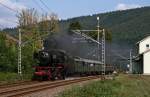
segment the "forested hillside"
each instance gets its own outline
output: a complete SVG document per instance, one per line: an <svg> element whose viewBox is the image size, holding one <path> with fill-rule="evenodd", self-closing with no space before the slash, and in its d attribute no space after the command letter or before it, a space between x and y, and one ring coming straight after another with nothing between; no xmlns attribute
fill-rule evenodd
<svg viewBox="0 0 150 97"><path fill-rule="evenodd" d="M150 7L142 7L144 8L129 9L131 10L117 11L100 14L96 14L91 16L83 16L70 19L66 20L62 20L61 22L63 30L66 30L71 22L77 21L80 22L80 23L84 29L95 29L97 24L97 22L96 17L99 16L100 18L100 25L105 28L110 30L112 33L112 37L113 41L118 42L120 41L125 42L132 44L136 43L137 41L150 34Z"/></svg>
<svg viewBox="0 0 150 97"><path fill-rule="evenodd" d="M59 22L61 26L60 30L62 30L59 32L67 32L69 27L70 23L78 21L81 25L83 30L84 29L96 29L97 23L96 17L99 16L100 18L100 26L106 29L109 29L112 33L112 37L113 41L124 41L130 43L134 43L146 36L150 34L150 7L143 7L141 8L131 9L122 11L106 12L108 13L97 14L86 16L77 17L65 20L62 20ZM17 32L16 28L12 29L11 29L7 28L9 29L4 29L5 32L8 32L13 35L14 34Z"/></svg>
<svg viewBox="0 0 150 97"><path fill-rule="evenodd" d="M133 49L132 51L134 56L136 56L135 50L136 44L135 46L136 42L137 42L148 35L150 35L150 7L143 7L141 8L131 9L122 11L106 12L108 13L97 14L86 16L77 17L66 20L62 20L60 21L61 33L64 32L64 33L68 32L69 27L71 23L78 22L80 23L81 27L81 29L97 29L97 18L99 15L100 21L100 26L110 31L111 32L112 40L109 44L106 45L106 59L107 63L115 64L119 64L117 65L121 66L121 64L124 68L130 62L126 59L128 59L130 55L130 50ZM73 53L74 51L76 55L78 52L76 51L80 51L80 56L89 54L86 52L91 52L94 50L87 50L91 47L89 45L88 47L83 45L77 46L80 44L76 44L76 46L75 47L79 49L77 49L72 51ZM64 40L68 42L66 43L68 44L62 45L62 39L60 45L61 43L62 47L66 47L69 46L73 48L75 44L67 43L72 40L68 38ZM65 37L63 36L59 37L61 38ZM70 50L70 49L71 48L67 49Z"/></svg>
<svg viewBox="0 0 150 97"><path fill-rule="evenodd" d="M135 46L135 43L148 35L150 35L150 7L142 7L144 8L139 8L121 11L107 12L108 13L97 14L86 16L77 17L65 20L63 20L59 21L60 26L59 26L60 31L59 31L58 35L53 35L55 36L54 40L52 36L50 36L47 40L45 44L45 47L49 49L50 48L55 48L64 49L71 54L72 54L83 57L88 58L88 52L92 52L97 46L94 46L85 42L81 40L84 43L73 43L74 41L74 36L68 34L70 24L74 22L79 22L80 26L79 25L80 29L97 29L97 21L96 19L98 15L100 18L100 25L101 27L106 29L111 33L112 39L106 46L106 51L107 49L106 55L107 59L106 61L112 64L118 64L125 65L129 63L127 60L124 60L124 57L129 58L129 53L131 48L132 50ZM12 34L10 35L17 35L13 33L16 32L16 29L4 29L5 32L8 32ZM89 56L93 58L95 57L91 56ZM133 52L135 51L134 49Z"/></svg>

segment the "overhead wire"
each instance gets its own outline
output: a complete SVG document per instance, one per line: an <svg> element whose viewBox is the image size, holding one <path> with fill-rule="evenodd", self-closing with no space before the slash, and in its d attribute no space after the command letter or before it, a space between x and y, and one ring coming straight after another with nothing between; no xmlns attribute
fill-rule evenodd
<svg viewBox="0 0 150 97"><path fill-rule="evenodd" d="M42 11L44 11L47 13L51 10L48 7L42 0L39 1L42 3L42 5L44 5L45 9L47 9L47 11L46 10L44 10L44 8L40 6L40 4L36 0L34 0L37 5ZM47 35L44 36L45 38ZM48 11L48 12L47 11ZM49 24L48 24L49 25ZM41 30L40 30L41 31ZM47 31L46 31L47 32Z"/></svg>
<svg viewBox="0 0 150 97"><path fill-rule="evenodd" d="M36 6L40 8L42 12L47 12L44 10L45 9L41 7L39 3L35 0L31 0L35 3L36 3Z"/></svg>
<svg viewBox="0 0 150 97"><path fill-rule="evenodd" d="M0 1L0 5L15 13L19 13L18 12L17 10L10 7L6 5L1 2ZM11 20L5 19L2 20L13 23L16 23L17 25L17 22Z"/></svg>
<svg viewBox="0 0 150 97"><path fill-rule="evenodd" d="M0 5L2 5L4 7L16 13L18 13L18 11L2 3L2 2L0 2ZM42 11L46 11L41 7L38 2L36 2L36 0L34 0L36 3L40 8ZM40 38L44 38L44 37L48 36L49 33L45 35L40 37ZM6 20L13 23L17 23L13 21L10 21L10 20ZM32 42L32 41L35 41L35 39L32 39L32 41L31 41ZM24 44L27 44L28 42L25 42ZM0 26L3 27L1 25ZM34 37L33 38L34 38ZM17 40L17 39L16 39Z"/></svg>
<svg viewBox="0 0 150 97"><path fill-rule="evenodd" d="M1 1L0 4L2 6L16 13L18 13L18 11L2 3ZM41 11L45 11L46 12L40 5L36 0L34 0L37 5L41 9ZM39 1L45 6L45 8L47 8L47 10L49 10L48 6L42 0ZM128 60L129 59L117 53L115 53L117 56L121 57L121 58L126 59ZM13 23L15 22L10 21L10 20L6 20ZM0 25L2 27L2 25ZM16 22L15 23L16 23ZM113 52L114 53L114 52Z"/></svg>
<svg viewBox="0 0 150 97"><path fill-rule="evenodd" d="M45 9L46 7L48 11L50 11L49 7L46 5L44 1L40 0L40 1L45 7Z"/></svg>
<svg viewBox="0 0 150 97"><path fill-rule="evenodd" d="M1 5L6 8L14 12L18 13L18 11L4 4L0 2L0 6Z"/></svg>
<svg viewBox="0 0 150 97"><path fill-rule="evenodd" d="M123 56L115 51L110 51L113 53L117 56L122 58L123 59L128 60L129 62L129 58L124 56Z"/></svg>

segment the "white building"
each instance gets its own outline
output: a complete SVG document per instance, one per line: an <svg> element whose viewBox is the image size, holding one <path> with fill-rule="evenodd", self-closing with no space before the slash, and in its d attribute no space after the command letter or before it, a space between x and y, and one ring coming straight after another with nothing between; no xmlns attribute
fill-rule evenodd
<svg viewBox="0 0 150 97"><path fill-rule="evenodd" d="M142 73L146 75L150 75L150 36L147 37L137 43L138 45L139 50L138 48L138 55L141 57L137 59L141 60L140 63L141 66L140 66L142 70Z"/></svg>

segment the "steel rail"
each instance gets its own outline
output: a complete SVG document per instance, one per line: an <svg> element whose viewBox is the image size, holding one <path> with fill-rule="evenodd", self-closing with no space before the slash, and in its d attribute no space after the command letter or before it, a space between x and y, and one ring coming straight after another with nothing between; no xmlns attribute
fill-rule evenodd
<svg viewBox="0 0 150 97"><path fill-rule="evenodd" d="M92 76L88 77L84 77L76 79L70 80L65 80L53 82L49 82L44 84L39 84L31 86L33 85L30 85L26 87L22 87L17 89L18 88L9 89L11 90L0 91L0 97L19 97L24 95L31 94L31 93L45 90L50 89L61 86L63 86L71 84L80 82L90 80L99 78L101 76Z"/></svg>
<svg viewBox="0 0 150 97"><path fill-rule="evenodd" d="M22 81L18 82L12 83L7 84L9 83L5 84L1 84L0 87L0 89L8 88L22 85L29 85L35 83L33 84L38 83L40 82L37 81Z"/></svg>

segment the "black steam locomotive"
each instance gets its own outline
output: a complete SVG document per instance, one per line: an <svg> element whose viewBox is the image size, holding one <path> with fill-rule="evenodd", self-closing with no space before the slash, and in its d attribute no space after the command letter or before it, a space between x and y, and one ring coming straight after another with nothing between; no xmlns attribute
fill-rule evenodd
<svg viewBox="0 0 150 97"><path fill-rule="evenodd" d="M102 72L102 63L98 61L93 60L85 59L79 57L75 57L68 54L65 51L56 49L53 49L49 50L42 50L38 52L34 53L34 59L38 61L38 63L36 67L35 65L34 79L47 80L64 79L68 76L83 75L92 75L101 74ZM114 72L113 71L113 67L110 65L106 65L105 72L106 74Z"/></svg>

